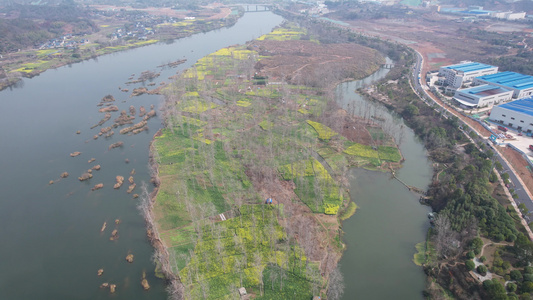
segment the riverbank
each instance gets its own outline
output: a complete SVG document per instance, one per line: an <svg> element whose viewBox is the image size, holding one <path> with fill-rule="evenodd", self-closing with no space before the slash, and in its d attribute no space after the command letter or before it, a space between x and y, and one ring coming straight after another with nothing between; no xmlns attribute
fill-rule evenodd
<svg viewBox="0 0 533 300"><path fill-rule="evenodd" d="M92 59L96 60L100 56L145 46L160 42L168 42L178 39L188 37L201 32L205 32L227 27L233 26L244 13L242 9L235 9L233 14L231 8L218 8L222 11L218 13L212 8L204 8L205 13L200 13L205 16L177 23L162 23L149 30L149 34L126 36L122 37L122 33L126 31L125 26L132 21L131 17L105 17L105 14L97 15L93 21L100 30L99 32L83 36L82 43L78 43L79 38L71 37L63 41L64 47L58 46L35 49L28 49L4 55L0 61L0 66L2 71L0 78L0 91L8 87L19 85L23 78L32 78L50 69L55 69L63 66L81 62ZM156 15L161 18L168 14L173 14L172 10L158 9L151 9L140 14ZM176 16L184 18L183 11ZM143 24L144 19L139 19L137 23ZM75 46L70 46L69 39L73 41Z"/></svg>
<svg viewBox="0 0 533 300"><path fill-rule="evenodd" d="M133 193L139 193L142 183L151 181L147 169L149 145L154 134L162 125L159 116L146 121L148 129L138 134L122 135L114 128L115 135L106 137L109 133L97 135L117 118L122 119L122 109L131 117L131 105L136 109L138 118L142 106L160 108L162 97L145 94L133 98L116 88L122 86L131 90L144 85L143 83L127 84L132 74L140 75L142 71L153 70L162 74L151 82L158 86L202 57L228 45L241 44L263 32L269 32L283 20L279 16L268 13L245 14L233 27L195 35L169 44L159 43L109 55L45 73L24 82L24 87L2 91L2 99L9 104L13 113L0 118L2 139L9 139L10 143L0 143L1 165L11 172L4 173L0 185L5 196L0 199L2 256L13 258L3 263L5 272L0 272L0 299L95 299L111 297L115 299L167 299L165 280L157 279L151 257L154 251L146 236L146 225L137 208L141 197L133 199ZM109 112L111 118L99 128L94 126L107 118L107 113L99 113L102 98L108 99L107 95L114 95L117 112ZM123 176L128 183L133 168L137 189L128 195L125 185L118 189L113 188L117 176ZM93 172L93 178L83 182L76 179L95 164L101 165L101 170ZM158 67L184 57L186 62L174 68ZM105 282L116 285L115 294L109 295L111 289L97 288ZM28 286L26 279L28 272L42 279ZM151 289L146 292L140 283L145 273ZM109 146L123 140L123 146L109 150ZM134 263L128 263L125 259L130 254L134 254ZM56 182L63 172L67 172L71 175ZM97 183L104 183L103 188L91 191ZM29 121L20 123L20 115L27 116ZM109 239L115 229L119 238ZM35 183L29 188L23 184L30 181ZM81 152L80 156L70 157L73 152ZM107 231L100 232L105 222ZM99 269L104 269L102 275L98 276ZM52 269L55 276L49 276ZM77 270L74 277L71 270ZM39 249L37 256L34 249Z"/></svg>
<svg viewBox="0 0 533 300"><path fill-rule="evenodd" d="M355 165L388 168L388 164L400 162L401 156L393 141L373 122L353 117L345 111L329 103L332 99L324 88L354 73L362 77L378 69L384 60L377 51L352 44L323 45L315 41L301 40L307 33L299 27L280 28L243 46L224 48L200 60L170 87L165 107L165 128L155 142L154 156L159 166L160 189L153 210L161 237L175 261L172 269L181 279L185 293L192 297L199 296L218 297L236 292L236 287L243 286L258 297L318 296L336 287L323 284L334 270L344 248L341 241L338 212L350 203L342 180L346 167ZM271 204L265 204L265 199L272 199ZM281 64L288 60L295 64ZM326 80L318 81L312 75Z"/></svg>

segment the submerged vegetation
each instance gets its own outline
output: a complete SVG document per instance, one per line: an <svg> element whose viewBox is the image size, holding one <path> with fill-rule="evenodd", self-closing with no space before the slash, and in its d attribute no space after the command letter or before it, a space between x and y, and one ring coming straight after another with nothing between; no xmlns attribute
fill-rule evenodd
<svg viewBox="0 0 533 300"><path fill-rule="evenodd" d="M336 108L328 90L338 80L334 75L320 88L314 85L290 84L284 80L296 78L290 69L280 75L271 70L274 56L283 60L285 54L274 51L285 46L287 56L309 44L330 55L317 39L310 38L305 29L287 23L284 28L280 28L246 45L224 48L201 59L178 80L166 88L165 119L166 127L156 137L152 151L154 161L158 167L158 195L153 209L159 233L171 256L169 264L183 285L182 294L187 298L228 299L236 295L238 287L244 287L258 299L306 299L321 295L324 289L334 290L342 282L336 274L333 281L329 276L335 269L343 247L340 241L339 210L345 219L355 212L355 203L349 203L343 177L346 166L388 167L390 162L399 163L401 155L390 139L383 136L373 141L371 132L378 128L369 120L359 120ZM347 150L357 143L341 129L352 125L361 127L375 147L375 158L370 159L361 152ZM382 58L376 51L351 45L365 66L372 66L362 77L377 69ZM294 62L312 68L318 57Z"/></svg>

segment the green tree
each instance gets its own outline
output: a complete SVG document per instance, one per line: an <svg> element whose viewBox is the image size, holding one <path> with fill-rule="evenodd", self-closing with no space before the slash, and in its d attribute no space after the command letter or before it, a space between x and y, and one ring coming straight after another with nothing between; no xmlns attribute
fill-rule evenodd
<svg viewBox="0 0 533 300"><path fill-rule="evenodd" d="M408 104L404 110L404 115L408 117L410 117L414 116L419 115L419 108L416 106L412 104Z"/></svg>
<svg viewBox="0 0 533 300"><path fill-rule="evenodd" d="M522 281L523 277L520 271L518 270L514 270L510 271L510 278L515 281Z"/></svg>
<svg viewBox="0 0 533 300"><path fill-rule="evenodd" d="M475 263L471 260L467 260L469 261L466 261L465 265L466 267L469 271L474 270L475 267Z"/></svg>
<svg viewBox="0 0 533 300"><path fill-rule="evenodd" d="M490 299L499 300L506 300L508 299L506 291L503 285L496 279L492 279L492 284L491 284L486 287L484 282L483 286L487 292L488 296L489 294Z"/></svg>
<svg viewBox="0 0 533 300"><path fill-rule="evenodd" d="M513 249L517 257L522 264L527 266L528 265L532 262L533 262L533 244L524 234L520 233L519 233L514 244Z"/></svg>
<svg viewBox="0 0 533 300"><path fill-rule="evenodd" d="M487 270L486 266L482 265L479 265L476 269L479 274L483 276L485 276L487 272Z"/></svg>
<svg viewBox="0 0 533 300"><path fill-rule="evenodd" d="M507 291L511 292L515 292L517 290L517 286L516 284L511 282L512 283L508 283L506 288L507 290Z"/></svg>

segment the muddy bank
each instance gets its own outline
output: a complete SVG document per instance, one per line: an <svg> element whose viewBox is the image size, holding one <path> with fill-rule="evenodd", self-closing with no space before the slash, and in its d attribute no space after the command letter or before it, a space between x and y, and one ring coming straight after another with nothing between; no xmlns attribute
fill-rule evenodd
<svg viewBox="0 0 533 300"><path fill-rule="evenodd" d="M170 255L166 246L160 236L155 220L153 209L159 190L160 179L159 178L159 168L157 163L154 158L153 154L155 149L154 146L155 138L161 135L161 130L158 130L154 135L150 145L149 167L151 176L152 176L151 181L154 187L150 194L145 186L142 187L143 192L139 208L145 220L146 224L147 236L155 251L153 258L157 265L157 269L162 273L168 282L168 286L167 290L169 294L169 299L181 299L181 295L183 295L183 287L179 278L172 270L170 259Z"/></svg>

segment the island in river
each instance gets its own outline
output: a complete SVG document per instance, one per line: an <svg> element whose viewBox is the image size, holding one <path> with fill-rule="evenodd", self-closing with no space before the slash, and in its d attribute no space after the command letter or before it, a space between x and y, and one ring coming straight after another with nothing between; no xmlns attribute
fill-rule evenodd
<svg viewBox="0 0 533 300"><path fill-rule="evenodd" d="M342 293L342 283L337 266L344 247L341 238L340 220L354 214L355 205L347 195L345 172L351 166L386 170L398 168L402 157L394 141L370 118L356 117L335 105L333 88L340 82L364 77L376 71L386 61L378 51L352 43L321 44L318 37L295 25L287 24L245 45L224 48L203 58L163 91L166 97L164 112L165 128L158 133L152 146L152 165L157 175L153 180L157 187L151 202L147 197L143 204L149 235L154 243L159 259L158 270L171 281L171 296L212 299L237 296L241 287L259 299L308 299L314 296L331 297Z"/></svg>

